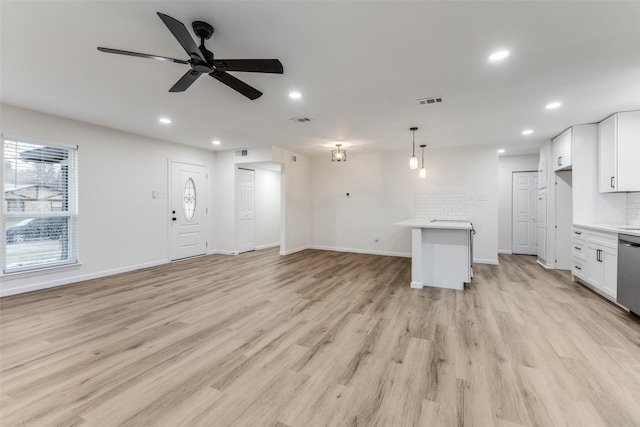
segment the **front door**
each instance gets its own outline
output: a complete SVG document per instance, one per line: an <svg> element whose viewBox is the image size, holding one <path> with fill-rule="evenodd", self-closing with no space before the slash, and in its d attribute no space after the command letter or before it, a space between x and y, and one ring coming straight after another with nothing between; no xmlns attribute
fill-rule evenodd
<svg viewBox="0 0 640 427"><path fill-rule="evenodd" d="M512 217L513 221L512 230L512 253L534 255L537 253L536 222L536 214L535 210L536 202L537 172L514 172L513 175Z"/></svg>
<svg viewBox="0 0 640 427"><path fill-rule="evenodd" d="M171 259L174 260L206 254L207 250L208 223L207 216L208 211L207 198L207 167L177 162L170 162L170 197Z"/></svg>
<svg viewBox="0 0 640 427"><path fill-rule="evenodd" d="M254 206L255 196L254 192L255 182L255 171L246 169L238 168L239 198L239 253L255 250L254 229Z"/></svg>

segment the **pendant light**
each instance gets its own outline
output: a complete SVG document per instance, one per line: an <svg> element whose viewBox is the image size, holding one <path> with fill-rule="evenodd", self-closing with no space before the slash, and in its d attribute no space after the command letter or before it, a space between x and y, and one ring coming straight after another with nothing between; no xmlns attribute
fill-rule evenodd
<svg viewBox="0 0 640 427"><path fill-rule="evenodd" d="M422 150L422 167L419 172L419 177L424 179L425 177L426 179L426 170L424 166L424 150L426 146L427 145L420 145L420 146Z"/></svg>
<svg viewBox="0 0 640 427"><path fill-rule="evenodd" d="M343 162L347 160L346 154L346 150L342 150L339 148L343 145L339 143L335 144L338 150L332 150L331 154L331 158L332 162Z"/></svg>
<svg viewBox="0 0 640 427"><path fill-rule="evenodd" d="M412 155L409 162L409 168L413 170L418 168L418 160L415 154L415 131L419 130L418 129L417 127L411 127L410 130L413 134L413 146Z"/></svg>

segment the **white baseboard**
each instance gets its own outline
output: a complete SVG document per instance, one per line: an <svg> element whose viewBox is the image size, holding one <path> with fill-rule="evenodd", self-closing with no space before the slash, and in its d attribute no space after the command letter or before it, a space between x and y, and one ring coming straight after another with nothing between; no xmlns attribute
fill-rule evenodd
<svg viewBox="0 0 640 427"><path fill-rule="evenodd" d="M106 270L98 272L49 281L10 288L6 288L0 289L0 297L3 297L13 295L50 288L67 285L79 282L113 275L132 271L167 264L171 261L167 259L140 264L110 270Z"/></svg>
<svg viewBox="0 0 640 427"><path fill-rule="evenodd" d="M500 254L505 254L512 255L512 250L499 249L498 252Z"/></svg>
<svg viewBox="0 0 640 427"><path fill-rule="evenodd" d="M223 250L211 250L207 252L207 255L238 255L238 253L233 251Z"/></svg>
<svg viewBox="0 0 640 427"><path fill-rule="evenodd" d="M280 250L279 255L289 255L298 252L308 249L312 248L311 247L307 245L308 246L303 246L296 248L288 250Z"/></svg>
<svg viewBox="0 0 640 427"><path fill-rule="evenodd" d="M482 264L498 265L499 263L497 259L486 259L474 258L473 263Z"/></svg>
<svg viewBox="0 0 640 427"><path fill-rule="evenodd" d="M260 245L256 246L255 250L260 250L272 248L281 246L280 245L280 242L269 243L271 244Z"/></svg>
<svg viewBox="0 0 640 427"><path fill-rule="evenodd" d="M358 253L362 254L379 255L385 256L404 257L411 257L410 253L399 252L379 251L362 249L346 248L331 247L311 245L309 249L321 250L341 252Z"/></svg>

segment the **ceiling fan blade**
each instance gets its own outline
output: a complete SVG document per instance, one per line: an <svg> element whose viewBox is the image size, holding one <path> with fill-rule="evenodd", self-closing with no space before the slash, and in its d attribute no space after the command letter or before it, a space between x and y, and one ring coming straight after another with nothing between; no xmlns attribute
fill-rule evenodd
<svg viewBox="0 0 640 427"><path fill-rule="evenodd" d="M192 69L187 72L183 76L168 92L182 92L189 88L191 85L202 73Z"/></svg>
<svg viewBox="0 0 640 427"><path fill-rule="evenodd" d="M216 59L213 66L221 68L225 71L259 72L262 73L272 73L283 74L283 67L281 63L278 59Z"/></svg>
<svg viewBox="0 0 640 427"><path fill-rule="evenodd" d="M235 90L248 98L252 100L259 98L263 93L240 80L229 74L223 71L217 70L212 71L209 75Z"/></svg>
<svg viewBox="0 0 640 427"><path fill-rule="evenodd" d="M183 64L188 64L188 61L166 57L134 52L107 48L101 47L96 48L102 52L108 53L125 55L145 58L158 60L162 61L173 62Z"/></svg>
<svg viewBox="0 0 640 427"><path fill-rule="evenodd" d="M167 15L157 12L158 15L184 49L190 56L193 59L206 63L206 61L184 24Z"/></svg>

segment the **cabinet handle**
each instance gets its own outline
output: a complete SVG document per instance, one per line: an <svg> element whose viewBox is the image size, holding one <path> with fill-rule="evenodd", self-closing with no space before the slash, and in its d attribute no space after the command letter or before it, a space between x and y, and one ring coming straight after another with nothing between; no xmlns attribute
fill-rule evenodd
<svg viewBox="0 0 640 427"><path fill-rule="evenodd" d="M610 184L611 188L615 188L615 177L611 177L611 181Z"/></svg>
<svg viewBox="0 0 640 427"><path fill-rule="evenodd" d="M581 248L576 246L574 246L575 249L581 251Z"/></svg>
<svg viewBox="0 0 640 427"><path fill-rule="evenodd" d="M562 161L561 163L562 156L559 156L558 159L558 166L562 166Z"/></svg>
<svg viewBox="0 0 640 427"><path fill-rule="evenodd" d="M579 235L583 234L581 233L583 232L574 231L574 234Z"/></svg>
<svg viewBox="0 0 640 427"><path fill-rule="evenodd" d="M600 249L598 249L596 253L596 259L598 262L602 262L602 256L601 258L602 250Z"/></svg>
<svg viewBox="0 0 640 427"><path fill-rule="evenodd" d="M578 270L582 270L582 268L578 266L574 266L575 269Z"/></svg>

